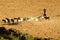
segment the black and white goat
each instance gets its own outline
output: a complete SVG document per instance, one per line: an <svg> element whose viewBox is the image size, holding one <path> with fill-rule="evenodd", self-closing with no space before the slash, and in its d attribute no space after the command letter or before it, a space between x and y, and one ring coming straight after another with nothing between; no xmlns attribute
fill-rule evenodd
<svg viewBox="0 0 60 40"><path fill-rule="evenodd" d="M5 23L10 23L10 19L8 18L6 18L1 20Z"/></svg>

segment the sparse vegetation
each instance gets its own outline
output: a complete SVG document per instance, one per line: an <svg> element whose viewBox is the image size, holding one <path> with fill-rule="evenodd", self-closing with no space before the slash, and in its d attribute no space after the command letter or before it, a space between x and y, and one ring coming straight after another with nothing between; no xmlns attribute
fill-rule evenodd
<svg viewBox="0 0 60 40"><path fill-rule="evenodd" d="M11 29L6 30L6 28L4 27L0 27L0 40L42 40L42 38L34 37L33 36L26 33L19 32L15 30ZM43 37L44 40L51 40L47 38L44 39Z"/></svg>
<svg viewBox="0 0 60 40"><path fill-rule="evenodd" d="M21 33L17 33L15 30L11 29L6 30L4 27L0 27L0 40L33 40L33 37L30 35L23 33L19 32Z"/></svg>

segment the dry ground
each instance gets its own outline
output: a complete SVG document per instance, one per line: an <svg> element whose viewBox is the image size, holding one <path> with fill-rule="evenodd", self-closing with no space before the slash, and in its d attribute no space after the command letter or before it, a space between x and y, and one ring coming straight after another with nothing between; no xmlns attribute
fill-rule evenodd
<svg viewBox="0 0 60 40"><path fill-rule="evenodd" d="M46 8L47 10L47 14L50 18L50 20L44 20L37 22L23 22L17 25L3 25L7 28L13 28L18 30L22 32L25 32L31 35L39 37L49 37L57 39L55 40L60 40L60 0L0 0L0 26L2 24L1 21L1 19L8 17L8 18L21 17L31 17L32 16L33 17L43 15L43 8Z"/></svg>

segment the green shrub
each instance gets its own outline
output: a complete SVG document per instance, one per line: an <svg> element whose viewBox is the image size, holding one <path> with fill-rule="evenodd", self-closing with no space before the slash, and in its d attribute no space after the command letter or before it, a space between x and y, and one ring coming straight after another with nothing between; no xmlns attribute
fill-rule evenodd
<svg viewBox="0 0 60 40"><path fill-rule="evenodd" d="M10 29L6 30L4 27L0 27L0 32L1 36L0 34L0 40L33 40L33 37L30 35L25 33L19 32L21 33L18 33L14 30ZM8 34L8 35L7 36L7 34Z"/></svg>
<svg viewBox="0 0 60 40"><path fill-rule="evenodd" d="M50 38L45 38L33 37L33 36L26 33L19 32L12 29L10 29L6 30L4 27L0 27L0 40L50 40Z"/></svg>

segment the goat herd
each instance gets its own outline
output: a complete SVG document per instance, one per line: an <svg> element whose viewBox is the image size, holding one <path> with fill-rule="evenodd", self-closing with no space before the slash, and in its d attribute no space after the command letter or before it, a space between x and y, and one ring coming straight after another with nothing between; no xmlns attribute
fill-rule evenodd
<svg viewBox="0 0 60 40"><path fill-rule="evenodd" d="M49 19L49 17L40 16L38 17L31 17L25 18L27 17L23 18L19 17L11 19L9 18L2 19L3 22L9 24L17 24L25 21L28 22L34 21L38 21L42 19Z"/></svg>
<svg viewBox="0 0 60 40"><path fill-rule="evenodd" d="M35 21L33 22L40 21L42 19L43 19L47 20L51 18L49 17L47 17L46 13L46 9L44 9L44 13L43 16L33 17L19 17L15 18L17 17L13 18L8 18L2 19L2 22L5 24L13 24L11 25L15 24L13 25L23 22L28 22ZM43 39L36 38L33 40L41 40ZM46 37L44 40L50 40L50 38L47 39ZM22 40L24 38L20 39ZM10 40L11 40L11 39L10 38Z"/></svg>
<svg viewBox="0 0 60 40"><path fill-rule="evenodd" d="M38 21L42 19L48 19L50 18L46 16L46 9L44 7L44 12L43 16L33 17L27 17L21 18L23 17L12 18L8 18L2 19L3 22L9 24L17 24L22 22L25 21L29 22L34 21Z"/></svg>

